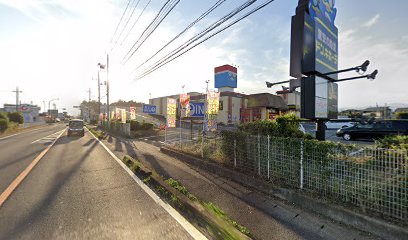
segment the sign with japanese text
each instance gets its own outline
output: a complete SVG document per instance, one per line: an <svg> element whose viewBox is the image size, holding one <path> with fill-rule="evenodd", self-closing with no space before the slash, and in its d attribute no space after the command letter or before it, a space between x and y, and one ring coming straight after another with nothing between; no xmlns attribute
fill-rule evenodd
<svg viewBox="0 0 408 240"><path fill-rule="evenodd" d="M176 114L177 108L176 99L168 98L167 99L167 110L166 125L168 128L172 128L176 127Z"/></svg>
<svg viewBox="0 0 408 240"><path fill-rule="evenodd" d="M211 115L215 115L218 114L219 108L219 101L220 93L218 92L212 91L208 91L207 96L207 114Z"/></svg>
<svg viewBox="0 0 408 240"><path fill-rule="evenodd" d="M215 131L217 128L217 117L219 110L219 105L220 93L218 92L212 91L208 91L207 94L207 127L206 125L207 131Z"/></svg>
<svg viewBox="0 0 408 240"><path fill-rule="evenodd" d="M126 111L125 109L120 109L121 115L121 121L122 123L126 123L127 118Z"/></svg>
<svg viewBox="0 0 408 240"><path fill-rule="evenodd" d="M181 113L181 117L189 117L190 115L190 95L183 93L184 94L180 94L180 99Z"/></svg>
<svg viewBox="0 0 408 240"><path fill-rule="evenodd" d="M134 107L130 107L130 118L131 120L135 120L136 118L136 108Z"/></svg>

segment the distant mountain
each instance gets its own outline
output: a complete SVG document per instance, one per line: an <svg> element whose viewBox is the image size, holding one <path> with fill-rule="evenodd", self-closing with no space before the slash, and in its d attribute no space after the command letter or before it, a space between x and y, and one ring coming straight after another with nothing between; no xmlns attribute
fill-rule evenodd
<svg viewBox="0 0 408 240"><path fill-rule="evenodd" d="M385 104L393 110L393 111L397 108L408 108L408 103L392 103L388 104L389 103ZM341 107L340 106L339 111L349 110L350 109L360 110L365 109L369 107L376 107L376 105L372 104L374 105L364 107L358 106L360 107ZM385 105L380 104L377 106L382 107Z"/></svg>
<svg viewBox="0 0 408 240"><path fill-rule="evenodd" d="M408 103L389 103L391 104L386 104L393 110L395 110L397 108L408 108Z"/></svg>

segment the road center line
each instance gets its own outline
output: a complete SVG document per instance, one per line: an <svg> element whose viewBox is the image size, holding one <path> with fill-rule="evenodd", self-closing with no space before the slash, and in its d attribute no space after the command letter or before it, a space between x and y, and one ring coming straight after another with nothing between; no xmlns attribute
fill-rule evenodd
<svg viewBox="0 0 408 240"><path fill-rule="evenodd" d="M106 147L104 143L97 138L87 129L87 130L111 156L133 179L149 196L178 222L194 239L208 239L189 222L178 212L168 204L164 202L161 198L146 185L123 163L115 154Z"/></svg>
<svg viewBox="0 0 408 240"><path fill-rule="evenodd" d="M0 196L0 208L13 192L22 182L28 175L33 169L37 164L51 148L61 136L65 131L65 129L64 129L53 142L36 157L17 177L13 181Z"/></svg>

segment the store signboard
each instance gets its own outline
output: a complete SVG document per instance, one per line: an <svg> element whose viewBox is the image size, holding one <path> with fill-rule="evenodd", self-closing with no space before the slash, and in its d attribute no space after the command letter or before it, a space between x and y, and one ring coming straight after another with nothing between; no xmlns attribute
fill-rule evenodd
<svg viewBox="0 0 408 240"><path fill-rule="evenodd" d="M193 117L204 117L205 107L205 103L203 102L190 102L190 116Z"/></svg>
<svg viewBox="0 0 408 240"><path fill-rule="evenodd" d="M156 114L156 109L158 108L154 105L152 105L144 104L143 107L143 113L152 114Z"/></svg>

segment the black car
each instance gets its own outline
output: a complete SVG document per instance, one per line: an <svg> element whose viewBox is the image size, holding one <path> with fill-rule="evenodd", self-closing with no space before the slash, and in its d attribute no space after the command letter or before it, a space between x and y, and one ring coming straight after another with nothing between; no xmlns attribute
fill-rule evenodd
<svg viewBox="0 0 408 240"><path fill-rule="evenodd" d="M375 139L382 138L386 136L399 135L408 135L408 120L384 120L382 121L378 121L373 123L363 124L356 124L355 126L343 128L338 130L336 134L338 137L342 137L343 139L348 141L354 139Z"/></svg>
<svg viewBox="0 0 408 240"><path fill-rule="evenodd" d="M84 124L83 120L77 119L73 119L75 120L70 120L68 126L68 131L67 135L70 136L75 135L84 136Z"/></svg>

